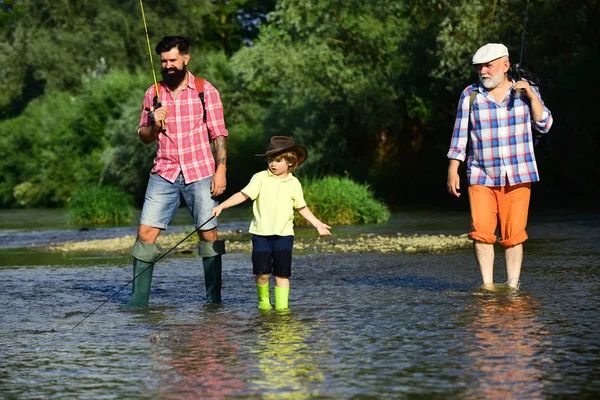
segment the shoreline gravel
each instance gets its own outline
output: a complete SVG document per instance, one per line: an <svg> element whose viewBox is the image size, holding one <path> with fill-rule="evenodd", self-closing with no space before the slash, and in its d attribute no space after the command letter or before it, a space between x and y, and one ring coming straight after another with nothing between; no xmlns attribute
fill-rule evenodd
<svg viewBox="0 0 600 400"><path fill-rule="evenodd" d="M378 253L382 254L401 253L435 253L470 248L473 242L464 234L459 236L453 235L405 235L398 233L394 235L364 234L351 238L321 237L311 238L295 237L294 250L299 252ZM123 254L128 253L135 240L135 236L130 235L116 238L63 243L45 247L45 250L53 252L81 252ZM248 234L227 231L219 233L220 238L226 240L226 249L228 253L251 252L251 240ZM170 249L186 237L190 233L175 233L158 236L157 244L165 251ZM184 253L197 252L197 236L195 235L179 245L174 251L178 253Z"/></svg>

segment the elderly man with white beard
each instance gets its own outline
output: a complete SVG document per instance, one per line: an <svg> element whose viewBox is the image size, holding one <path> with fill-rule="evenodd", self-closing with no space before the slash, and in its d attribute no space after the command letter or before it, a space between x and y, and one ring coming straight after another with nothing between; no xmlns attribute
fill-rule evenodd
<svg viewBox="0 0 600 400"><path fill-rule="evenodd" d="M550 111L544 104L537 88L525 80L514 81L507 76L510 66L508 48L500 43L489 43L477 50L471 62L477 69L480 82L469 86L461 93L450 148L447 155L449 162L447 177L447 190L452 196L460 197L460 179L458 171L461 162L466 162L471 221L469 238L473 240L475 256L481 275L484 289L494 289L493 269L494 265L494 244L496 240L496 229L499 228L500 244L505 250L505 260L507 272L507 287L518 291L523 255L523 244L527 239L526 227L530 200L531 183L540 181L534 151L534 131L547 134L553 121Z"/></svg>

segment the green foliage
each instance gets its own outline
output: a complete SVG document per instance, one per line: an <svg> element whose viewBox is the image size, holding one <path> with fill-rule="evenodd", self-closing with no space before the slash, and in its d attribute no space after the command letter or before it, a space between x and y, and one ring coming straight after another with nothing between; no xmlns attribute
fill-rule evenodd
<svg viewBox="0 0 600 400"><path fill-rule="evenodd" d="M388 1L375 2L345 1L288 0L278 2L276 11L271 14L270 25L262 29L258 42L250 48L241 49L231 60L243 88L265 104L264 133L266 137L279 134L293 135L297 142L308 145L310 156L305 166L311 175L347 174L360 180L371 180L389 165L390 160L413 150L412 124L420 124L428 115L429 104L419 92L422 88L412 87L411 71L423 68L413 56L412 39L416 29L410 22L411 8L402 2Z"/></svg>
<svg viewBox="0 0 600 400"><path fill-rule="evenodd" d="M192 40L190 71L211 81L221 91L230 138L228 152L228 191L238 191L264 163L253 155L263 151L271 135L290 135L309 149L309 157L299 174L310 177L345 174L360 182L367 182L378 196L397 203L445 200L444 181L445 159L460 91L477 79L469 63L476 48L489 41L507 44L513 62L519 61L525 6L522 0L416 0L411 2L344 0L146 0L144 4L152 47L165 34L183 34ZM138 2L60 0L0 0L0 84L4 89L0 107L0 207L65 206L78 185L103 183L119 186L141 202L156 145L143 145L135 134L143 91L152 83L145 36ZM592 163L600 144L592 116L599 93L588 71L600 56L597 26L600 22L597 1L530 0L523 67L555 82L553 86L540 88L544 99L556 118L553 129L536 153L543 181L535 190L556 198L564 193L585 197L594 192L600 167Z"/></svg>
<svg viewBox="0 0 600 400"><path fill-rule="evenodd" d="M102 184L114 185L131 194L138 205L142 205L149 174L152 168L154 157L156 153L156 143L146 145L139 139L136 129L140 121L140 107L143 97L143 90L122 105L119 118L110 119L107 128L107 138L110 144L104 151L102 158L103 170L101 174L101 180Z"/></svg>
<svg viewBox="0 0 600 400"><path fill-rule="evenodd" d="M62 206L67 203L77 184L99 183L104 167L102 156L108 145L105 133L110 121L119 117L123 103L132 93L142 95L144 86L143 77L120 72L114 72L100 78L88 80L82 94L76 97L64 92L50 92L45 96L32 101L20 116L5 121L2 125L0 139L0 172L5 178L0 183L0 204L4 206L18 205L30 207L41 206ZM134 132L137 122L128 129Z"/></svg>
<svg viewBox="0 0 600 400"><path fill-rule="evenodd" d="M230 134L228 141L228 154L227 169L228 191L234 192L245 186L253 174L258 170L265 168L264 159L257 157L253 154L262 153L269 142L263 139L263 122L265 111L261 103L262 99L253 97L251 93L245 91L236 75L235 67L223 52L208 52L202 56L202 68L199 74L211 82L219 91L224 107L225 120Z"/></svg>
<svg viewBox="0 0 600 400"><path fill-rule="evenodd" d="M319 179L308 179L303 184L304 197L311 211L324 222L330 225L344 225L373 224L387 221L390 216L390 211L384 203L375 199L374 194L368 185L357 183L347 177L340 177L330 176ZM301 216L295 219L298 225L305 225L309 224Z"/></svg>
<svg viewBox="0 0 600 400"><path fill-rule="evenodd" d="M21 111L30 100L43 94L45 90L78 92L83 88L83 76L95 72L104 65L110 70L127 70L131 72L141 68L150 73L148 50L139 1L114 0L96 1L64 0L60 1L41 0L0 1L0 61L4 67L0 75L0 84L5 90L5 96L0 97L0 116L13 116ZM204 50L218 49L231 54L246 42L253 40L257 34L256 23L264 19L266 15L274 6L274 0L172 0L167 2L158 0L144 1L144 8L152 50L161 37L168 35L184 35L190 39L197 54Z"/></svg>
<svg viewBox="0 0 600 400"><path fill-rule="evenodd" d="M14 195L21 206L45 206L60 203L59 199L69 195L73 179L63 179L65 174L70 175L72 156L68 148L69 132L68 126L71 119L75 117L76 113L71 96L63 93L51 96L52 101L32 101L23 114L2 124L0 139L0 174L6 179L0 180L0 200L4 206L12 205L15 201Z"/></svg>
<svg viewBox="0 0 600 400"><path fill-rule="evenodd" d="M76 224L84 224L129 223L132 219L134 215L134 210L132 199L130 195L125 193L119 189L111 186L86 185L78 188L69 203L68 212L70 222Z"/></svg>
<svg viewBox="0 0 600 400"><path fill-rule="evenodd" d="M28 181L17 185L14 188L13 194L15 199L20 206L27 206L32 205L43 204L44 201L45 189L40 183L33 183Z"/></svg>

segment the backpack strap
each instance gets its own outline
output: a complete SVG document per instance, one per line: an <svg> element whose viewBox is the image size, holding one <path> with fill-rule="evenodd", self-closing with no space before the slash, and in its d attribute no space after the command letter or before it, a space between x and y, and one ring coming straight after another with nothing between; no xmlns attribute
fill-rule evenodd
<svg viewBox="0 0 600 400"><path fill-rule="evenodd" d="M204 94L204 87L205 79L196 77L195 84L197 92L201 102L203 114L203 122L206 123L207 121L207 114L205 105Z"/></svg>
<svg viewBox="0 0 600 400"><path fill-rule="evenodd" d="M467 140L466 151L467 157L468 157L471 144L471 133L470 135L471 127L471 114L473 106L474 101L477 96L479 92L477 89L477 85L475 84L474 83L474 87L470 95L469 102L469 122L468 127L469 125Z"/></svg>
<svg viewBox="0 0 600 400"><path fill-rule="evenodd" d="M475 99L478 93L478 89L477 91L476 88L471 92L470 96L469 107L469 113L471 112L473 105Z"/></svg>

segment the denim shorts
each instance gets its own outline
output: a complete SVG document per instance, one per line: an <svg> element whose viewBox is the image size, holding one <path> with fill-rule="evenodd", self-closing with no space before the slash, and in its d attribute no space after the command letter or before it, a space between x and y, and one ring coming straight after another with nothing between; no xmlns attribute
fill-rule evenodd
<svg viewBox="0 0 600 400"><path fill-rule="evenodd" d="M294 236L280 236L274 235L270 236L252 235L252 242L253 248L252 252L253 272L256 275L261 275L272 274L277 277L288 278L291 276L292 253L293 248Z"/></svg>
<svg viewBox="0 0 600 400"><path fill-rule="evenodd" d="M182 174L179 174L174 184L157 174L152 174L149 179L142 211L140 219L140 224L162 229L166 229L174 217L180 205L180 200L182 197L194 220L194 226L197 228L210 219L212 215L212 209L218 205L218 202L211 196L210 189L212 181L212 176L189 184L185 183ZM215 217L202 227L201 231L210 230L217 226L217 220Z"/></svg>

